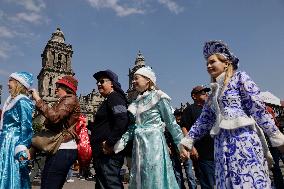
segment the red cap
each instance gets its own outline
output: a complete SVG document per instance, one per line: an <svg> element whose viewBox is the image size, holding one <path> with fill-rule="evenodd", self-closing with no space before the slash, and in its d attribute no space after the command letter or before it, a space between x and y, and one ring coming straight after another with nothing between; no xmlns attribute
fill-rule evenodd
<svg viewBox="0 0 284 189"><path fill-rule="evenodd" d="M55 83L57 84L62 84L66 86L72 90L76 93L78 84L78 81L72 76L64 76Z"/></svg>

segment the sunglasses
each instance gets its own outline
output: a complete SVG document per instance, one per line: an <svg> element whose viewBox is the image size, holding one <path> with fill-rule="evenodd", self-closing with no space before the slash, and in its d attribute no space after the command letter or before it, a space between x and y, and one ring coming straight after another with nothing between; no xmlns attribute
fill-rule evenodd
<svg viewBox="0 0 284 189"><path fill-rule="evenodd" d="M108 79L101 79L97 81L96 84L101 84L101 85L108 81L111 81Z"/></svg>
<svg viewBox="0 0 284 189"><path fill-rule="evenodd" d="M199 95L204 95L208 94L208 92L203 90L199 91L192 94Z"/></svg>
<svg viewBox="0 0 284 189"><path fill-rule="evenodd" d="M204 91L201 91L195 94L204 95L208 94L208 93Z"/></svg>

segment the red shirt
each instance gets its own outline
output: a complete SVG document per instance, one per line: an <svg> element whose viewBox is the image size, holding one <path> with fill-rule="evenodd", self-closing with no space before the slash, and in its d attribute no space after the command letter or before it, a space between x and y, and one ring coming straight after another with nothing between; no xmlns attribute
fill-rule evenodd
<svg viewBox="0 0 284 189"><path fill-rule="evenodd" d="M267 112L271 114L275 123L278 128L280 127L280 125L278 121L276 120L274 111L270 106L266 106L266 110L269 111Z"/></svg>

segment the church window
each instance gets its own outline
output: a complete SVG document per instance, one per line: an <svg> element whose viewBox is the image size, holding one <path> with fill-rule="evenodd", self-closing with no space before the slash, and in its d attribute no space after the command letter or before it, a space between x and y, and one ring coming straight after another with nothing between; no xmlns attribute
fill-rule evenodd
<svg viewBox="0 0 284 189"><path fill-rule="evenodd" d="M56 65L59 70L61 67L62 59L62 55L60 54L58 54L58 60L57 65Z"/></svg>
<svg viewBox="0 0 284 189"><path fill-rule="evenodd" d="M52 77L50 77L49 84L50 85L52 85Z"/></svg>

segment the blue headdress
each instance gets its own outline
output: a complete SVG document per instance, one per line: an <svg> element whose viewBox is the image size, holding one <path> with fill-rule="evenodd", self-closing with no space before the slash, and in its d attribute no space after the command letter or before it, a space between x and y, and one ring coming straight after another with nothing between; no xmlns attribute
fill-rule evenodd
<svg viewBox="0 0 284 189"><path fill-rule="evenodd" d="M207 60L211 55L216 54L220 54L224 56L227 59L231 61L234 68L234 69L238 69L239 63L239 59L232 53L227 45L227 44L220 40L210 40L212 41L205 42L205 44L203 50L204 58Z"/></svg>
<svg viewBox="0 0 284 189"><path fill-rule="evenodd" d="M10 77L11 78L15 79L16 80L19 82L28 89L30 89L31 85L32 87L33 81L33 75L31 73L25 72L15 72L11 74Z"/></svg>

